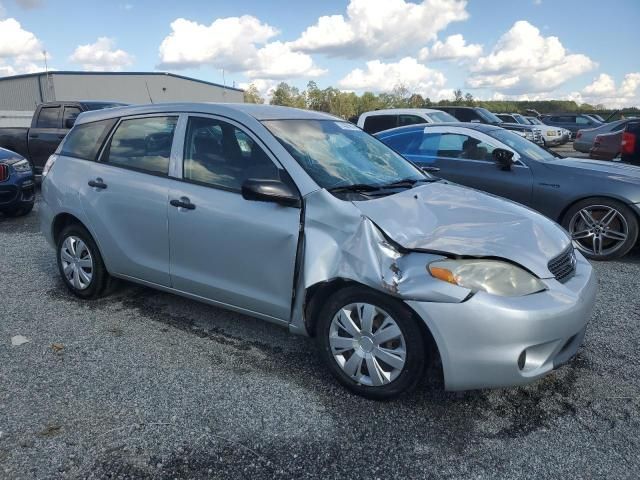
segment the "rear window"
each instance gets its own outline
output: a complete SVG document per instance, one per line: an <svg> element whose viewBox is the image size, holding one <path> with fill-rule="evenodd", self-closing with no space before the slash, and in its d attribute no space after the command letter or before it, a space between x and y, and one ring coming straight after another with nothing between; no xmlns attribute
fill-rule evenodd
<svg viewBox="0 0 640 480"><path fill-rule="evenodd" d="M116 122L116 119L110 119L96 122L87 123L75 126L68 134L61 148L61 155L88 160L95 161L99 151L106 137L113 126Z"/></svg>

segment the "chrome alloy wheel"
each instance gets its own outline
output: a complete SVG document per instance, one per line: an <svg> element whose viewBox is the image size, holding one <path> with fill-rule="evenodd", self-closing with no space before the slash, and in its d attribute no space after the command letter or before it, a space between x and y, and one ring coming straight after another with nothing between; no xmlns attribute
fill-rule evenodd
<svg viewBox="0 0 640 480"><path fill-rule="evenodd" d="M629 234L629 228L626 220L620 212L611 206L603 205L591 205L580 210L570 219L569 231L579 250L592 255L607 255L616 252L625 242Z"/></svg>
<svg viewBox="0 0 640 480"><path fill-rule="evenodd" d="M354 303L345 306L336 313L331 322L329 333L329 343L333 357L341 368L351 379L360 384L370 386L379 386L387 384L395 380L402 371L406 360L406 346L403 334L395 320L385 311L373 305L365 303Z"/></svg>
<svg viewBox="0 0 640 480"><path fill-rule="evenodd" d="M79 238L75 236L68 236L62 244L60 254L63 272L68 282L75 288L79 290L85 290L91 283L93 275L93 261L91 253L85 243Z"/></svg>

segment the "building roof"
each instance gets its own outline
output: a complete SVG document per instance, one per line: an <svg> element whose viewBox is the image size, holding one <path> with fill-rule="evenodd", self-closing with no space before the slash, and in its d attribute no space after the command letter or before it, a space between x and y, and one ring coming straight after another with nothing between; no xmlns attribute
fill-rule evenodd
<svg viewBox="0 0 640 480"><path fill-rule="evenodd" d="M96 76L168 76L180 79L191 81L221 88L243 92L244 90L237 88L206 81L189 77L166 72L117 72L95 71L53 71L45 72L41 72L0 77L0 81L34 77L47 74L52 75L73 75Z"/></svg>

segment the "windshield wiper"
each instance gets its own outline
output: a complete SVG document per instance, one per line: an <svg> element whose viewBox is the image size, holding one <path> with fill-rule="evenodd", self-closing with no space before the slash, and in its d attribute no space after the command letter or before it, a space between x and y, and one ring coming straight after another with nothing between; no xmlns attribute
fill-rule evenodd
<svg viewBox="0 0 640 480"><path fill-rule="evenodd" d="M378 186L379 188L383 188L406 187L413 187L416 183L421 182L427 182L425 183L435 182L439 180L438 178L422 178L418 179L412 178L407 178L394 182Z"/></svg>
<svg viewBox="0 0 640 480"><path fill-rule="evenodd" d="M379 186L368 184L353 184L349 185L342 185L329 188L327 190L332 193L349 192L362 192L375 191L380 190L381 187Z"/></svg>

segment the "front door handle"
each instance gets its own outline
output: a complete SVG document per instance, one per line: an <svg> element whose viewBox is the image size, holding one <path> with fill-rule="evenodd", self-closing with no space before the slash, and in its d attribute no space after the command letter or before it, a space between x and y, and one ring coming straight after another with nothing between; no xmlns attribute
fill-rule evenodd
<svg viewBox="0 0 640 480"><path fill-rule="evenodd" d="M88 183L89 186L93 188L102 189L106 189L107 185L105 184L101 178L97 178L94 180L90 180Z"/></svg>
<svg viewBox="0 0 640 480"><path fill-rule="evenodd" d="M182 208L190 210L194 210L196 208L195 204L191 203L189 198L187 197L182 197L178 200L179 199L174 199L170 200L170 205L171 205L178 208Z"/></svg>
<svg viewBox="0 0 640 480"><path fill-rule="evenodd" d="M39 134L31 134L30 133L29 138L39 138Z"/></svg>

